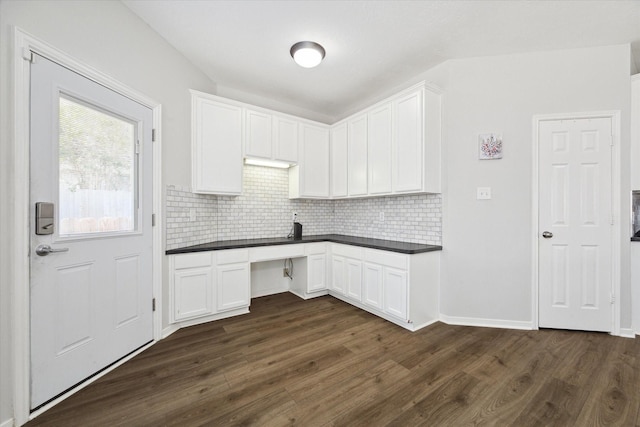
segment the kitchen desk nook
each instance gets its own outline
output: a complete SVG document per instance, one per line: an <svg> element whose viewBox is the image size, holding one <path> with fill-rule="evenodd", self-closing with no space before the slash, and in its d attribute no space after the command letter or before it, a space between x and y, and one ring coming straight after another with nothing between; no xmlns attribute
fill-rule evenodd
<svg viewBox="0 0 640 427"><path fill-rule="evenodd" d="M270 261L292 259L294 271L288 290L304 300L328 294L412 331L425 327L438 319L440 260L441 246L392 241L332 234L326 235L306 236L299 240L272 238L220 241L168 250L170 286L169 304L171 324L181 327L248 313L251 299L252 264Z"/></svg>

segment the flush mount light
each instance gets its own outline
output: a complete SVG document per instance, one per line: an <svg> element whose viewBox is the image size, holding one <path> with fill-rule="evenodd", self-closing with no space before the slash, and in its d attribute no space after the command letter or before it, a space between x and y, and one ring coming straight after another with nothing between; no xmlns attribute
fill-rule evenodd
<svg viewBox="0 0 640 427"><path fill-rule="evenodd" d="M295 62L299 65L305 68L312 68L320 64L325 56L325 49L320 44L310 41L301 41L293 45L290 50L290 53Z"/></svg>

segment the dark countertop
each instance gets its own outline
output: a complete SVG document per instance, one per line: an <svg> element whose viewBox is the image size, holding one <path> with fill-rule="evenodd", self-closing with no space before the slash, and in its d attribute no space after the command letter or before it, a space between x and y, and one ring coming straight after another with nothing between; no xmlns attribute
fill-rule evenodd
<svg viewBox="0 0 640 427"><path fill-rule="evenodd" d="M631 237L631 241L634 242L640 242L640 237Z"/></svg>
<svg viewBox="0 0 640 427"><path fill-rule="evenodd" d="M279 245L320 242L330 242L383 250L407 254L414 254L433 251L438 251L442 250L442 246L385 240L359 237L335 234L328 234L324 235L319 235L303 236L301 240L295 240L287 238L268 238L236 240L218 241L181 248L172 249L165 252L166 255L181 254L186 253L206 251L232 249Z"/></svg>

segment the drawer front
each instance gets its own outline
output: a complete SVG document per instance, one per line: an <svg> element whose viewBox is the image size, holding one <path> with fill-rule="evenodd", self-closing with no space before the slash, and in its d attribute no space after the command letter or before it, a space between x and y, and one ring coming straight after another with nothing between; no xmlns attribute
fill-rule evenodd
<svg viewBox="0 0 640 427"><path fill-rule="evenodd" d="M250 258L251 262L257 262L271 260L276 260L288 258L304 257L304 244L292 244L290 245L280 245L251 248L250 253Z"/></svg>
<svg viewBox="0 0 640 427"><path fill-rule="evenodd" d="M249 262L249 249L231 249L229 250L224 250L216 251L216 261L217 265L231 264L234 263Z"/></svg>
<svg viewBox="0 0 640 427"><path fill-rule="evenodd" d="M305 254L309 255L318 254L322 254L326 253L326 244L321 242L319 243L308 243L304 245L305 247Z"/></svg>
<svg viewBox="0 0 640 427"><path fill-rule="evenodd" d="M176 270L180 269L202 267L207 267L212 265L212 251L205 252L184 254L172 255L174 258L174 267Z"/></svg>
<svg viewBox="0 0 640 427"><path fill-rule="evenodd" d="M363 256L363 248L355 246L341 244L337 244L333 243L332 246L332 252L333 254L361 260Z"/></svg>
<svg viewBox="0 0 640 427"><path fill-rule="evenodd" d="M365 261L375 263L381 265L389 266L398 269L407 270L408 266L408 255L385 251L376 250L370 249L365 249Z"/></svg>

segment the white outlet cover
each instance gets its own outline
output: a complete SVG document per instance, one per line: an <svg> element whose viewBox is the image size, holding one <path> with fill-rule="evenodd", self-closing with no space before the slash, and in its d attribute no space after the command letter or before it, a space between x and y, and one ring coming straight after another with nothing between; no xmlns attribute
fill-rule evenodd
<svg viewBox="0 0 640 427"><path fill-rule="evenodd" d="M477 187L477 200L488 200L492 198L491 193L491 187Z"/></svg>

